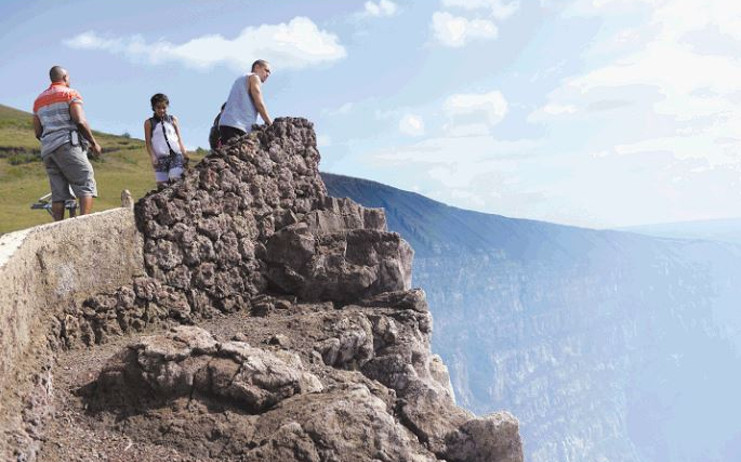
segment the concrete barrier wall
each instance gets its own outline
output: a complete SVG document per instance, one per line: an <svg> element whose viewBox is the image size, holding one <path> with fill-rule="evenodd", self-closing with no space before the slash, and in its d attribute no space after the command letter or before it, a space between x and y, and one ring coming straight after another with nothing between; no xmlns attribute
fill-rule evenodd
<svg viewBox="0 0 741 462"><path fill-rule="evenodd" d="M32 228L0 236L0 393L22 385L34 371L38 370L48 348L47 335L55 317L60 317L66 307L79 303L87 297L131 282L132 277L144 274L141 237L136 229L133 212L126 207Z"/></svg>

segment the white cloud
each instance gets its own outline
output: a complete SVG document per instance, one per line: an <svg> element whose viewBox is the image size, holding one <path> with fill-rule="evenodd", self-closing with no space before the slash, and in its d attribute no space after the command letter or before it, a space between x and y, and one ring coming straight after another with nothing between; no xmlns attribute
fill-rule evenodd
<svg viewBox="0 0 741 462"><path fill-rule="evenodd" d="M736 91L741 74L741 61L732 57L701 55L695 53L688 47L662 41L655 41L643 46L641 50L631 55L589 72L583 76L571 79L568 84L583 94L600 87L619 87L629 85L651 85L661 88L663 92L686 93L703 88L721 92Z"/></svg>
<svg viewBox="0 0 741 462"><path fill-rule="evenodd" d="M682 34L692 31L696 31L715 27L721 33L737 39L741 39L741 3L721 0L685 0L681 2L674 2L667 0L657 1L660 6L655 13L654 21L662 27L663 31L662 39L669 40L680 38Z"/></svg>
<svg viewBox="0 0 741 462"><path fill-rule="evenodd" d="M364 5L365 13L367 15L377 17L392 16L396 14L398 10L398 6L393 2L389 0L381 0L377 2L370 1L366 1Z"/></svg>
<svg viewBox="0 0 741 462"><path fill-rule="evenodd" d="M468 42L475 39L495 39L498 35L498 28L491 20L475 19L470 20L464 17L454 16L447 12L434 12L431 25L435 37L441 44L451 47L462 47Z"/></svg>
<svg viewBox="0 0 741 462"><path fill-rule="evenodd" d="M488 9L493 17L500 20L506 19L513 15L519 8L520 4L519 0L515 0L507 2L500 0L443 0L441 4L445 7L451 8L455 7L467 10L473 10Z"/></svg>
<svg viewBox="0 0 741 462"><path fill-rule="evenodd" d="M461 47L473 40L489 40L498 38L498 28L494 20L503 21L513 15L520 7L520 0L442 0L441 4L443 8L464 10L470 14L472 12L481 17L472 18L453 14L448 11L438 11L433 13L431 28L435 38L440 43L449 47ZM486 10L482 15L481 10Z"/></svg>
<svg viewBox="0 0 741 462"><path fill-rule="evenodd" d="M716 139L732 137L738 130L739 118L737 108L741 100L737 85L741 78L741 61L738 57L741 50L741 3L718 0L613 0L585 1L577 0L568 11L602 17L606 23L614 9L633 10L634 17L649 25L640 32L642 40L636 41L637 30L625 29L617 35L623 38L622 48L610 46L610 52L619 52L610 59L603 55L594 60L601 64L583 74L564 79L562 85L551 93L543 108L530 115L529 121L540 121L565 114L552 109L570 107L577 113L591 116L589 109L599 106L600 99L624 100L629 102L629 109L611 123L628 128L638 116L645 121L641 139L604 139L604 148L611 152L649 152L661 149L672 153L678 158L702 157L731 165L735 160L716 146ZM701 42L706 33L714 33L713 38L727 43L712 53L702 52ZM585 57L595 56L594 49L604 50L604 43L597 42L586 50Z"/></svg>
<svg viewBox="0 0 741 462"><path fill-rule="evenodd" d="M524 65L512 65L511 75L518 71L529 90L517 96L495 92L462 93L424 107L397 109L383 121L394 128L405 113L425 114L426 136L394 146L352 147L356 152L342 162L355 172L399 186L419 184L423 193L452 204L498 213L586 225L613 225L727 216L741 213L741 202L724 200L741 192L741 112L737 109L741 102L741 43L736 42L730 28L741 8L718 1L677 0L587 0L594 12L590 18L553 18L541 13L555 33L570 35L565 42L582 44L576 47L554 47L537 50L521 49ZM448 22L461 15L460 24L449 32L447 44L461 46L475 40L467 34L468 21L476 17L498 22L483 9L484 1L440 0ZM540 136L541 140L506 143L496 139L505 118L509 136ZM523 108L539 107L530 120L539 119L543 127L521 127L517 119ZM712 34L711 40L726 40L722 46L697 44ZM536 85L526 80L532 69L541 69ZM550 84L553 90L546 95L538 94Z"/></svg>
<svg viewBox="0 0 741 462"><path fill-rule="evenodd" d="M451 137L472 137L485 136L491 134L491 127L485 123L471 123L461 124L452 123L444 125L443 130L445 134Z"/></svg>
<svg viewBox="0 0 741 462"><path fill-rule="evenodd" d="M420 193L449 204L461 207L499 213L506 211L517 216L516 209L524 204L532 205L535 200L531 194L533 188L541 188L540 182L522 185L520 179L520 170L525 165L539 165L534 157L540 149L539 143L531 140L502 141L488 135L465 137L435 137L397 146L387 146L372 152L363 153L362 167L365 172L385 172L389 175L404 178L403 184L421 184ZM384 180L393 185L394 180ZM522 193L523 188L528 192Z"/></svg>
<svg viewBox="0 0 741 462"><path fill-rule="evenodd" d="M661 39L677 39L687 32L705 29L709 27L716 27L723 34L741 39L741 3L723 0L573 0L564 11L565 16L594 16L603 17L617 13L630 13L650 11L651 15L651 23L661 29Z"/></svg>
<svg viewBox="0 0 741 462"><path fill-rule="evenodd" d="M332 139L329 135L325 135L323 134L321 135L317 135L317 147L322 148L324 148L332 146Z"/></svg>
<svg viewBox="0 0 741 462"><path fill-rule="evenodd" d="M338 108L331 109L325 108L322 109L322 113L334 116L337 115L347 115L353 110L355 105L351 102L347 102Z"/></svg>
<svg viewBox="0 0 741 462"><path fill-rule="evenodd" d="M677 38L688 31L704 29L710 27L717 27L721 33L741 39L741 3L723 0L574 0L565 11L565 15L596 16L603 16L620 12L652 11L652 23L661 27L662 31L662 38L667 39Z"/></svg>
<svg viewBox="0 0 741 462"><path fill-rule="evenodd" d="M470 123L472 121L480 122L482 120L486 122L491 126L498 124L504 118L508 111L508 104L502 93L498 91L494 91L486 93L455 94L448 97L444 104L444 108L448 114L455 118L461 118Z"/></svg>
<svg viewBox="0 0 741 462"><path fill-rule="evenodd" d="M539 122L551 119L556 117L560 117L572 115L578 113L578 109L574 104L556 103L551 102L540 108L532 112L528 117L528 122Z"/></svg>
<svg viewBox="0 0 741 462"><path fill-rule="evenodd" d="M537 154L537 150L541 145L539 141L525 139L511 141L499 140L487 135L461 138L457 137L439 137L427 138L412 144L389 148L385 148L381 151L370 155L372 159L386 166L406 165L410 163L418 163L422 165L444 165L452 169L464 169L471 174L480 173L483 163L490 162L502 163L532 155ZM466 179L461 178L461 184L465 184Z"/></svg>
<svg viewBox="0 0 741 462"><path fill-rule="evenodd" d="M699 159L706 163L710 167L726 166L733 168L741 168L741 162L739 158L740 147L738 142L719 142L719 139L726 140L728 139L718 137L717 126L701 133L692 133L688 135L679 134L663 137L655 137L628 144L619 144L614 147L614 154L625 156L631 155L640 156L649 153L663 152L671 154L673 158L681 161ZM737 117L731 125L737 127L741 118ZM723 130L723 134L727 134L727 130Z"/></svg>
<svg viewBox="0 0 741 462"><path fill-rule="evenodd" d="M719 0L576 0L565 10L566 16L588 16L590 24L599 25L599 32L582 42L588 44L573 60L583 72L563 78L527 120L545 124L544 131L550 152L569 152L562 164L571 163L568 174L572 181L563 184L552 194L555 204L559 195L565 199L564 211L580 204L586 209L605 216L600 219L622 224L685 220L739 215L741 207L724 199L737 196L741 186L741 143L739 139L741 93L738 83L741 79L741 3ZM569 161L587 155L591 161Z"/></svg>
<svg viewBox="0 0 741 462"><path fill-rule="evenodd" d="M451 189L450 194L451 197L460 201L464 201L473 204L478 208L482 208L486 206L486 198L472 192L468 189ZM443 169L434 169L430 171L430 176L433 178L444 178L448 172Z"/></svg>
<svg viewBox="0 0 741 462"><path fill-rule="evenodd" d="M632 10L638 7L651 6L661 0L572 0L569 2L565 2L564 15L568 17L573 16L593 16L605 14L617 14ZM563 2L562 4L557 6L563 6Z"/></svg>
<svg viewBox="0 0 741 462"><path fill-rule="evenodd" d="M94 31L82 33L64 42L68 47L87 50L101 50L125 56L131 60L154 64L169 62L178 62L190 67L206 70L223 63L238 71L247 71L255 59L261 58L269 60L275 69L300 69L339 60L345 57L347 53L336 35L318 28L309 18L297 17L286 23L245 28L235 39L227 39L220 35L205 35L180 44L176 44L162 40L148 43L143 37L137 35L129 37L108 38L100 36Z"/></svg>
<svg viewBox="0 0 741 462"><path fill-rule="evenodd" d="M405 114L399 122L399 130L404 134L411 136L421 136L425 134L425 127L423 119L419 116L412 114Z"/></svg>
<svg viewBox="0 0 741 462"><path fill-rule="evenodd" d="M548 104L542 109L546 113L552 115L574 114L577 110L574 105L568 105Z"/></svg>

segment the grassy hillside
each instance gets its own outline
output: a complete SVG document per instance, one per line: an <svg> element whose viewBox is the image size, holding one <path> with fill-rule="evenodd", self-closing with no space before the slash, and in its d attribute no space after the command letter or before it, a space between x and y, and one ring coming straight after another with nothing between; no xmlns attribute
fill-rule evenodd
<svg viewBox="0 0 741 462"><path fill-rule="evenodd" d="M48 180L43 165L39 157L40 145L34 136L32 124L32 114L0 105L0 234L52 221L50 216L44 210L32 210L29 206L40 197L49 192ZM103 148L102 160L93 161L98 187L99 198L95 202L94 211L99 211L120 206L120 194L122 189L129 189L135 198L139 198L155 186L154 177L148 157L142 140L96 132L95 136ZM200 160L201 156L191 154L191 159L195 161Z"/></svg>

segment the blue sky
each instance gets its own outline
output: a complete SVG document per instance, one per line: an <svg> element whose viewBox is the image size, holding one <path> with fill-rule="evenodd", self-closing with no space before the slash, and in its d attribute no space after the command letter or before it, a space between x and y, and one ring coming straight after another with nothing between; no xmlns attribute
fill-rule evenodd
<svg viewBox="0 0 741 462"><path fill-rule="evenodd" d="M158 91L169 94L172 112L180 118L187 147L206 146L209 126L233 80L258 58L270 60L274 72L263 88L271 116L302 116L314 121L322 157L321 170L372 179L471 210L592 227L606 227L741 216L741 118L737 109L741 100L741 3L724 0L353 0L197 1L4 1L0 5L0 26L4 32L0 49L0 103L29 111L35 96L48 85L48 68L57 63L69 68L73 86L84 95L87 115L94 129L143 137L143 122L150 114L149 97Z"/></svg>

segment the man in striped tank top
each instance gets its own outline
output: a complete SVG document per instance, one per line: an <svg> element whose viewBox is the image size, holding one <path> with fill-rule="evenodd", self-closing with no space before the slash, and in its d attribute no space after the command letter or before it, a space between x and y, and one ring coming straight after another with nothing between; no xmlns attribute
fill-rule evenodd
<svg viewBox="0 0 741 462"><path fill-rule="evenodd" d="M60 66L53 66L49 73L51 83L50 87L39 95L33 105L33 122L35 134L41 143L41 154L49 179L52 196L52 214L55 221L62 220L64 216L64 207L67 200L79 199L80 214L84 215L92 212L93 198L97 196L97 189L92 166L87 157L82 138L87 139L94 156L100 155L101 149L94 136L85 117L82 98L78 92L70 87L70 80L68 72Z"/></svg>

